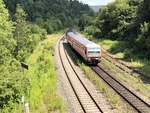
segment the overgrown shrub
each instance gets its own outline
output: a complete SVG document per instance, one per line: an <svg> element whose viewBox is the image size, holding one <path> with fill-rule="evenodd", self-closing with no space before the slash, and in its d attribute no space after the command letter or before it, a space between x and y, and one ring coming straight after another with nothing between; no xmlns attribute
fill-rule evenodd
<svg viewBox="0 0 150 113"><path fill-rule="evenodd" d="M88 34L89 35L91 35L98 38L98 36L99 38L102 33L100 29L99 29L95 26L91 26L93 25L85 27L84 32Z"/></svg>

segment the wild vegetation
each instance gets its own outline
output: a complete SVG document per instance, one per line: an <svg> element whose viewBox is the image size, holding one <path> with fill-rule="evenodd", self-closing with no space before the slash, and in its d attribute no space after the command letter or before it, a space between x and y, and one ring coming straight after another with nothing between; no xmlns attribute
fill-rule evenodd
<svg viewBox="0 0 150 113"><path fill-rule="evenodd" d="M150 26L149 28L150 18L149 9L150 5L148 4L150 4L149 0L116 0L115 2L111 3L106 6L102 7L97 14L95 21L91 22L86 16L83 21L83 18L82 21L83 25L83 30L89 34L98 38L106 38L116 40L121 40L128 41L129 43L128 47L132 47L132 52L140 51L140 53L139 57L145 57L149 58L150 51L149 47L150 43L149 44L150 39L149 36L149 32ZM84 20L85 22L86 20L88 24L85 24ZM90 31L93 30L92 32Z"/></svg>
<svg viewBox="0 0 150 113"><path fill-rule="evenodd" d="M150 94L148 93L150 90L150 85L148 85L149 83L148 79L147 81L143 81L144 76L143 78L138 76L137 74L133 74L133 76L129 76L131 75L127 73L116 67L115 65L104 59L103 59L99 65L103 68L108 72L118 79L119 80L123 82L124 84L128 85L134 89L134 90L139 92L143 95L148 98L150 97Z"/></svg>
<svg viewBox="0 0 150 113"><path fill-rule="evenodd" d="M83 14L92 15L93 11L89 7L89 6L81 3L76 0L73 1L63 0L5 0L0 0L0 113L19 113L23 112L23 105L22 100L24 100L22 97L26 97L25 98L25 102L29 102L31 108L31 112L35 113L53 111L58 112L64 112L63 101L57 96L56 89L56 79L55 66L52 55L53 55L53 46L56 40L52 39L52 43L48 40L44 41L44 46L41 42L47 38L47 32L52 33L67 27L72 26L78 22L78 18ZM30 69L26 71L21 66L21 62L27 63Z"/></svg>
<svg viewBox="0 0 150 113"><path fill-rule="evenodd" d="M25 73L27 77L31 81L30 84L29 89L29 93L26 100L29 101L30 105L30 112L33 113L40 113L55 112L64 113L64 109L63 100L58 96L57 91L56 80L57 82L56 70L55 61L53 55L54 55L54 51L55 45L57 41L62 34L54 34L47 37L49 38L45 40L40 43L39 44L36 48L33 53L28 59L27 61L30 67L28 71L25 72Z"/></svg>
<svg viewBox="0 0 150 113"><path fill-rule="evenodd" d="M35 25L25 23L24 18L25 20L25 14L21 7L18 4L17 9L17 10L15 14L16 19L14 22L9 19L9 14L7 9L6 9L4 4L2 0L0 0L0 112L3 113L17 112L15 111L21 101L21 97L22 95L27 93L27 90L29 82L28 78L24 75L22 69L19 63L25 61L25 59L33 50L36 44L46 36L46 32L42 29Z"/></svg>
<svg viewBox="0 0 150 113"><path fill-rule="evenodd" d="M14 18L14 14L16 9L16 5L19 4L21 5L28 15L27 18L28 21L34 22L41 26L42 28L46 28L48 33L53 33L51 32L56 31L66 27L70 27L75 25L77 24L79 19L83 14L86 15L93 15L93 11L89 8L89 6L79 2L78 0L40 0L4 0L6 5L8 8L12 17L13 18Z"/></svg>

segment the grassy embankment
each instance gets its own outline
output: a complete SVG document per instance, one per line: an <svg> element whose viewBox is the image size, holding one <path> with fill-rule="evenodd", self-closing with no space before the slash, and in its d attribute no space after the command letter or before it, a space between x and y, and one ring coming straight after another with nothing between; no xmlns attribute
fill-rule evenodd
<svg viewBox="0 0 150 113"><path fill-rule="evenodd" d="M140 56L140 52L139 55L137 51L137 53L133 53L131 48L126 47L129 45L125 42L121 41L115 41L104 39L103 39L98 41L100 45L101 45L108 51L114 55L115 55L116 58L122 59L127 62L127 64L134 68L138 68L142 70L144 74L148 76L149 78L150 76L150 61L147 59L141 59L137 56Z"/></svg>
<svg viewBox="0 0 150 113"><path fill-rule="evenodd" d="M64 113L64 106L63 101L57 94L57 84L56 86L57 79L55 65L54 56L53 58L54 51L54 47L58 39L61 35L62 34L56 34L48 36L48 38L39 44L32 55L28 58L29 69L27 72L27 77L28 75L31 85L30 83L30 88L29 93L28 100L30 104L30 113L46 113L50 112L55 113L55 112L60 113Z"/></svg>

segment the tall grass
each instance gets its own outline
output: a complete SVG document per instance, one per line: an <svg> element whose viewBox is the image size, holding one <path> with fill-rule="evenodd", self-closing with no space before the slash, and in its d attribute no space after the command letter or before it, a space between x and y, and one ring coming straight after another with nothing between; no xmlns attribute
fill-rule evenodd
<svg viewBox="0 0 150 113"><path fill-rule="evenodd" d="M118 41L114 40L116 41L105 39L98 40L94 39L92 40L96 40L96 42L106 49L108 51L115 55L116 58L119 58L124 60L125 61L131 66L135 68L137 68L141 69L146 76L150 78L150 60L141 58L139 57L141 56L145 56L140 54L142 53L139 50L139 54L138 52L136 53L135 54L132 50L132 48L129 48L127 43L123 41Z"/></svg>
<svg viewBox="0 0 150 113"><path fill-rule="evenodd" d="M30 106L30 113L41 113L56 112L64 113L64 108L63 101L57 94L57 83L56 85L57 79L55 67L54 56L53 58L54 50L54 46L57 40L60 35L56 34L58 35L54 35L47 37L49 38L39 44L33 54L29 57L28 62L29 66L29 70L26 73L26 77L27 75L30 81L28 97L27 101L29 102Z"/></svg>
<svg viewBox="0 0 150 113"><path fill-rule="evenodd" d="M136 90L140 92L144 95L149 98L150 96L149 92L150 90L150 85L143 82L139 76L135 75L136 76L131 76L131 75L121 70L117 67L108 61L104 59L103 59L99 65L104 68L105 68L105 70L109 72L119 79L119 80L123 81L130 86Z"/></svg>

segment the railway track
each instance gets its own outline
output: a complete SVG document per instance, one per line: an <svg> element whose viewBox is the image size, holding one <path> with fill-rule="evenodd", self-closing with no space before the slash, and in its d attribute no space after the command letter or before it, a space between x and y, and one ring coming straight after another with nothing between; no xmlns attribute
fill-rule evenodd
<svg viewBox="0 0 150 113"><path fill-rule="evenodd" d="M148 75L145 74L141 71L137 69L134 69L127 65L121 61L116 59L113 57L107 52L104 54L108 57L105 57L106 60L113 64L117 67L121 69L123 71L131 75L133 75L133 73L141 75L144 77L146 77L144 78L150 80L150 76L149 78Z"/></svg>
<svg viewBox="0 0 150 113"><path fill-rule="evenodd" d="M91 66L91 69L101 78L111 87L123 98L138 112L141 113L150 113L150 105L148 104L140 98L137 96L126 87L117 80L112 76L104 70L99 66Z"/></svg>
<svg viewBox="0 0 150 113"><path fill-rule="evenodd" d="M64 49L64 48L61 41L59 42L59 46L58 51L59 49L59 55L63 69L64 70L70 85L71 85L73 91L80 105L82 110L81 112L86 113L103 113L103 112L97 103L97 102L94 98L90 93L88 89L84 84L80 78L76 71L73 67L69 58L65 50Z"/></svg>

